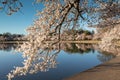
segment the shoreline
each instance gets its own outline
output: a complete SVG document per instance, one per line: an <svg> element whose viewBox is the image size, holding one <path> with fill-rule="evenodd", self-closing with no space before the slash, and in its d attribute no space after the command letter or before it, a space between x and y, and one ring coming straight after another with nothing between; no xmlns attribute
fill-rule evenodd
<svg viewBox="0 0 120 80"><path fill-rule="evenodd" d="M68 40L70 41L58 41L61 43L99 43L101 41L95 40L82 40L76 41L72 41ZM27 40L14 40L16 41L12 40L14 41L0 41L0 43L21 43L25 41L29 41ZM58 42L56 41L45 41L48 42Z"/></svg>
<svg viewBox="0 0 120 80"><path fill-rule="evenodd" d="M28 40L19 40L13 41L15 40L11 41L0 41L0 44L11 44L18 43L22 43Z"/></svg>
<svg viewBox="0 0 120 80"><path fill-rule="evenodd" d="M74 43L87 44L97 44L101 42L100 40L85 40L73 41L68 40L64 41L58 41L61 43ZM5 43L12 43L10 44L15 43L22 43L27 41L29 40L12 40L14 41L10 40L12 41L0 41L0 44ZM117 41L118 44L115 45L120 46L120 41ZM45 41L48 42L59 42L57 41Z"/></svg>
<svg viewBox="0 0 120 80"><path fill-rule="evenodd" d="M119 77L120 71L120 56L117 56L117 57L111 60L99 65L85 71L74 75L69 77L63 80L120 80L120 75Z"/></svg>

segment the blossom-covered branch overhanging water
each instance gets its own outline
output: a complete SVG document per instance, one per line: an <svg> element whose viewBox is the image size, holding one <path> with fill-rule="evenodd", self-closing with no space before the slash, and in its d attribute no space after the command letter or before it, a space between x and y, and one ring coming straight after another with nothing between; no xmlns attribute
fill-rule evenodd
<svg viewBox="0 0 120 80"><path fill-rule="evenodd" d="M115 25L117 21L118 23L119 18L114 18L117 16L119 16L120 8L119 10L120 3L116 2L111 3L109 0L108 1L108 2L97 0L93 1L85 0L86 1L80 0L37 0L37 2L43 2L43 3L45 7L42 11L37 13L38 18L34 21L33 25L29 26L27 30L28 34L27 33L26 37L28 40L28 42L24 42L17 50L23 53L23 57L27 59L23 62L24 66L25 67L16 67L12 72L7 75L9 80L10 80L16 75L26 75L26 73L33 73L37 71L46 71L50 66L54 66L56 63L54 59L56 58L56 55L51 53L56 48L55 44L60 42L60 34L61 34L63 30L74 29L78 29L78 27L82 24L83 24L82 22L89 25L93 25L100 22L106 23L104 22L109 21L116 20ZM103 40L100 47L103 48L103 46L107 46L108 47L106 43L109 42L110 44L113 38L119 37L120 33L115 36L113 35L108 41L105 35L103 39L101 40ZM51 40L55 42L48 42L46 41L47 39L50 35L52 35ZM54 36L55 34L59 34L59 36ZM58 51L57 54L59 52L59 48L58 47ZM114 11L116 13L113 15ZM42 62L38 62L41 60L42 60ZM47 56L44 54L48 54ZM94 4L94 5L91 4L95 3ZM109 38L111 36L110 34ZM52 64L52 65L49 64L53 63ZM111 33L112 35L112 30ZM36 64L31 64L34 63ZM29 68L29 72L28 70ZM110 39L110 42L109 41ZM107 42L106 41L107 40Z"/></svg>

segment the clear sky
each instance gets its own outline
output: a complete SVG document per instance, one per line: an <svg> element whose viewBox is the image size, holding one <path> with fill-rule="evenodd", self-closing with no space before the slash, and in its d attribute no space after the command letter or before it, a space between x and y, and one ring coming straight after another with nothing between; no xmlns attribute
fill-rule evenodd
<svg viewBox="0 0 120 80"><path fill-rule="evenodd" d="M21 8L21 10L16 13L14 13L14 14L10 16L5 13L4 11L0 12L0 33L8 32L12 33L25 34L26 34L25 29L32 24L34 19L35 19L35 16L38 5L33 5L35 6L32 5L33 1L36 1L34 0L20 0L23 4L23 8ZM39 4L39 9L42 9L43 7L44 6L40 6Z"/></svg>
<svg viewBox="0 0 120 80"><path fill-rule="evenodd" d="M26 34L26 31L25 31L27 27L31 25L32 23L33 25L33 21L35 18L36 10L39 10L37 9L42 10L44 8L43 5L38 4L34 5L33 6L33 2L36 0L20 0L23 4L23 8L21 8L21 10L16 13L12 14L11 16L7 15L4 11L0 12L0 33L8 32L13 33L22 34ZM91 29L86 28L88 27L84 27L84 29L93 30Z"/></svg>

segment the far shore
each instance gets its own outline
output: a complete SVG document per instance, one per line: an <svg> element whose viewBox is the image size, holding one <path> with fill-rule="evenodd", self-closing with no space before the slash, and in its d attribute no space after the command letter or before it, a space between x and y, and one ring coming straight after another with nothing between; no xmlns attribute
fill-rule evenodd
<svg viewBox="0 0 120 80"><path fill-rule="evenodd" d="M73 41L68 40L70 41L65 40L67 41L58 41L61 43L96 43L96 44L100 42L101 41L95 40L85 40ZM22 43L27 41L29 40L18 40L14 41L0 41L0 43ZM45 41L48 42L57 42L55 41Z"/></svg>
<svg viewBox="0 0 120 80"><path fill-rule="evenodd" d="M10 44L18 43L22 43L28 40L14 40L12 41L0 41L0 44L5 44L3 43Z"/></svg>
<svg viewBox="0 0 120 80"><path fill-rule="evenodd" d="M83 43L90 44L97 44L101 42L100 40L85 40L73 41L68 40L64 41L58 41L61 43L80 43L83 44L81 43L85 44ZM0 41L0 44L5 43L9 43L7 44L12 43L10 44L15 43L22 43L27 41L29 40L15 40L11 41ZM120 41L117 41L118 45L117 43L117 46L120 46ZM45 41L48 42L58 42L56 41Z"/></svg>

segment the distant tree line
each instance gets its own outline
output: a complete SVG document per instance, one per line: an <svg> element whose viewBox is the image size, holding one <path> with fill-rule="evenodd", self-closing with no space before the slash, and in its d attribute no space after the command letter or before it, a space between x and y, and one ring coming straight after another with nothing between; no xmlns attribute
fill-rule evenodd
<svg viewBox="0 0 120 80"><path fill-rule="evenodd" d="M0 32L0 41L12 41L15 40L13 41L20 40L25 40L24 37L24 35L22 34L12 34L8 32L4 33L1 34Z"/></svg>
<svg viewBox="0 0 120 80"><path fill-rule="evenodd" d="M77 30L70 29L62 31L60 35L60 39L65 41L66 40L92 40L93 39L94 31L85 30L81 29ZM49 34L46 40L57 40L58 37L55 37L59 35L60 34Z"/></svg>
<svg viewBox="0 0 120 80"><path fill-rule="evenodd" d="M61 35L61 39L64 40L68 39L69 40L92 40L94 33L94 31L90 32L92 31L80 29L78 30L65 30Z"/></svg>

